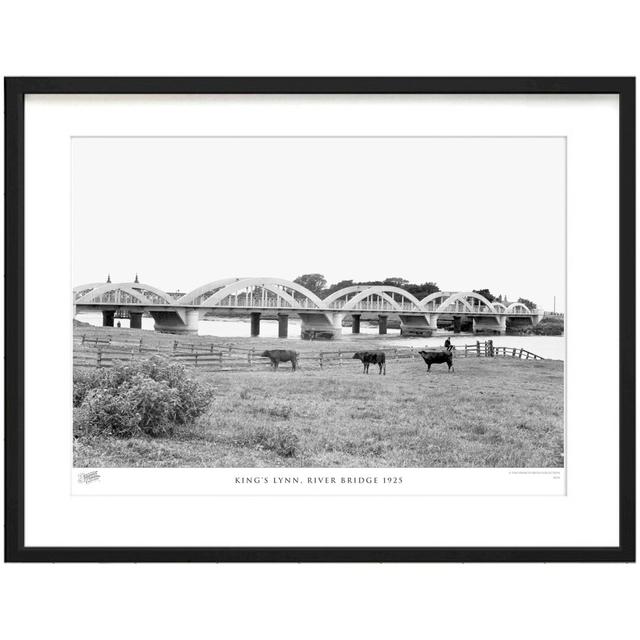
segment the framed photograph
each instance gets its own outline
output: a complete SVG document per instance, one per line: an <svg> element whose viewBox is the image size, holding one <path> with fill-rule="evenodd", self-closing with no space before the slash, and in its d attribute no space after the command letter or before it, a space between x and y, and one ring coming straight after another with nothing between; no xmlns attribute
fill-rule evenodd
<svg viewBox="0 0 640 640"><path fill-rule="evenodd" d="M5 78L6 374L6 561L441 562L632 562L635 558L635 78Z"/></svg>

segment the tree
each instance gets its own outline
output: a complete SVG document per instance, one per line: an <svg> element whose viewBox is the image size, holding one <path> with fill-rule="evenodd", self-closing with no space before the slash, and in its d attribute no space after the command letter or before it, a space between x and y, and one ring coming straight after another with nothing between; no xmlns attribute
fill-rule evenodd
<svg viewBox="0 0 640 640"><path fill-rule="evenodd" d="M488 289L483 289L479 290L473 290L473 292L483 296L484 297L491 302L492 302L497 299L496 298Z"/></svg>
<svg viewBox="0 0 640 640"><path fill-rule="evenodd" d="M408 284L404 287L408 292L421 299L433 293L440 291L440 290L436 283L432 282L427 282L420 284Z"/></svg>
<svg viewBox="0 0 640 640"><path fill-rule="evenodd" d="M313 294L319 295L325 287L327 283L325 277L321 274L316 273L312 274L304 274L295 279L294 282L301 285L310 290Z"/></svg>
<svg viewBox="0 0 640 640"><path fill-rule="evenodd" d="M354 285L354 280L342 280L337 283L330 286L323 292L325 295L329 295L341 289L349 287Z"/></svg>
<svg viewBox="0 0 640 640"><path fill-rule="evenodd" d="M404 278L398 277L389 277L384 280L382 284L391 286L402 287L410 282Z"/></svg>
<svg viewBox="0 0 640 640"><path fill-rule="evenodd" d="M524 298L520 298L519 297L518 302L525 305L526 306L531 310L533 310L537 308L535 303L530 300Z"/></svg>

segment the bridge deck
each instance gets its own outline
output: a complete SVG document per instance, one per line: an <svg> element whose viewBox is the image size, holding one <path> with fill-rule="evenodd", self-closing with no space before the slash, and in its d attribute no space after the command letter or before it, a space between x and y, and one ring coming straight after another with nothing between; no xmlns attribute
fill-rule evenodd
<svg viewBox="0 0 640 640"><path fill-rule="evenodd" d="M526 312L520 309L515 309L510 311L492 310L484 308L435 310L437 309L416 309L415 306L403 305L399 309L389 305L364 305L347 309L340 306L316 307L312 306L292 307L273 305L219 305L213 306L158 304L106 302L94 302L76 304L77 310L91 311L110 310L132 310L144 312L157 311L171 311L200 310L204 312L212 312L218 310L228 312L236 311L240 314L246 314L254 312L274 312L294 314L299 313L342 313L349 314L372 313L397 314L423 316L427 314L470 316L522 316L526 317L539 315L537 312Z"/></svg>

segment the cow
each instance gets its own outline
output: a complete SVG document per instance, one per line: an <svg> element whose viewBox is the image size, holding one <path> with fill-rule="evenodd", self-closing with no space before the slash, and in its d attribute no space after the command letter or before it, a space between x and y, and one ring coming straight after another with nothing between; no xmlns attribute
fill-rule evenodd
<svg viewBox="0 0 640 640"><path fill-rule="evenodd" d="M379 365L379 374L386 375L386 362L385 353L382 351L363 351L354 353L352 360L353 359L359 359L363 364L363 373L369 374L369 365L373 363Z"/></svg>
<svg viewBox="0 0 640 640"><path fill-rule="evenodd" d="M259 357L265 357L270 359L272 367L277 371L280 362L291 362L293 371L297 370L298 366L298 352L292 350L274 349L272 350L267 350L261 353Z"/></svg>
<svg viewBox="0 0 640 640"><path fill-rule="evenodd" d="M449 372L454 372L453 359L452 351L445 349L440 349L436 350L422 351L419 352L427 366L427 370L429 373L432 364L446 363L448 366Z"/></svg>

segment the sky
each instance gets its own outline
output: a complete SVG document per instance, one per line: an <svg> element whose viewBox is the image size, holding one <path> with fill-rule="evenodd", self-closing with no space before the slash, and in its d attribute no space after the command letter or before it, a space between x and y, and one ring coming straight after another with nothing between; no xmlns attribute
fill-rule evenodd
<svg viewBox="0 0 640 640"><path fill-rule="evenodd" d="M227 277L271 276L292 280L303 273L322 273L329 283L402 277L412 282L434 281L445 292L487 288L512 300L522 296L549 310L565 311L565 138L536 138L115 138L73 138L72 146L73 284L104 281L109 273L114 282L133 280L137 272L141 281L165 290L186 292L209 281Z"/></svg>

